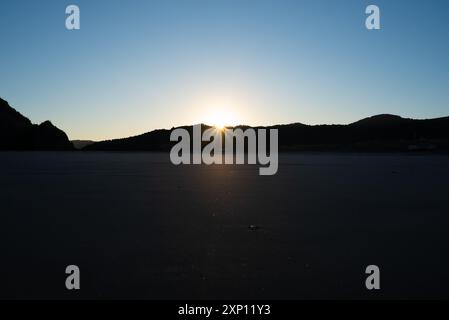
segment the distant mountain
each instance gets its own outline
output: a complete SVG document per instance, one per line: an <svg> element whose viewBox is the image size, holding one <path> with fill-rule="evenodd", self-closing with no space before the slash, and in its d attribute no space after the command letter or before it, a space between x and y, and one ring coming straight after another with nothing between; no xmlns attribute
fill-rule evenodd
<svg viewBox="0 0 449 320"><path fill-rule="evenodd" d="M320 125L314 126L296 125L278 126L280 148L284 150L310 150L325 151L329 150L344 151L397 151L420 150L449 150L449 117L424 120L407 119L399 116L384 114L366 118L348 125Z"/></svg>
<svg viewBox="0 0 449 320"><path fill-rule="evenodd" d="M91 145L96 142L95 141L87 140L71 140L71 142L75 149L79 150L85 148L87 146Z"/></svg>
<svg viewBox="0 0 449 320"><path fill-rule="evenodd" d="M53 125L50 121L46 121L39 125L32 124L30 120L22 115L9 105L7 102L0 98L0 150L73 150L73 146L69 141L67 135L62 131Z"/></svg>
<svg viewBox="0 0 449 320"><path fill-rule="evenodd" d="M173 145L170 141L170 134L171 130L156 130L140 135L127 138L116 139L97 142L93 144L89 145L81 150L86 150L111 151L165 151L170 150L171 146ZM184 128L189 129L189 126Z"/></svg>
<svg viewBox="0 0 449 320"><path fill-rule="evenodd" d="M307 125L299 123L255 128L279 129L279 151L424 151L449 151L449 117L423 120L409 119L394 115L383 114L363 119L348 125ZM170 134L173 129L167 130L162 129L127 138L95 142L78 140L70 142L66 134L48 121L38 125L32 124L30 120L22 115L14 109L5 101L0 98L0 150L71 150L75 148L87 151L169 151L174 144L170 139ZM192 131L192 126L186 126L182 128ZM210 127L206 125L202 125L202 131ZM247 126L237 126L243 129L250 128Z"/></svg>
<svg viewBox="0 0 449 320"><path fill-rule="evenodd" d="M299 123L270 126L265 129L279 129L279 150L284 151L409 151L425 150L430 151L449 151L449 117L425 120L408 119L393 115L379 115L366 118L348 125L307 125ZM168 151L174 145L169 140L171 130L157 130L137 136L127 138L97 142L84 148L83 150L126 151ZM238 126L244 130L248 126ZM183 127L191 131L193 127ZM203 130L210 127L202 125Z"/></svg>

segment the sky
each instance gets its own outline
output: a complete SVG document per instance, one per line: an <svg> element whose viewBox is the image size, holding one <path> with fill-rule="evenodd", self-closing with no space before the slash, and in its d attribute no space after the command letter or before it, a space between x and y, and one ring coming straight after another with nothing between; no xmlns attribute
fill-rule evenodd
<svg viewBox="0 0 449 320"><path fill-rule="evenodd" d="M414 118L431 118L449 115L449 21L449 0L370 0L126 0L77 0L67 1L1 0L0 5L0 96L36 124L48 119L67 133L70 139L100 140L132 136L155 129L222 120L229 124L266 125L299 122L307 124L346 124L374 114L388 113ZM81 30L66 30L66 7L71 4L79 5L81 15ZM381 30L367 30L365 8L371 4L378 5L381 13Z"/></svg>

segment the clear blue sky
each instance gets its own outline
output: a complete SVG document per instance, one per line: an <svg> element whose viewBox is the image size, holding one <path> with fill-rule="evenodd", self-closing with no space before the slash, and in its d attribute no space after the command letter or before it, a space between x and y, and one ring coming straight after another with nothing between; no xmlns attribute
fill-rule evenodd
<svg viewBox="0 0 449 320"><path fill-rule="evenodd" d="M252 125L299 122L310 124L327 123L348 123L370 115L388 113L417 118L427 118L449 115L449 21L449 0L372 1L352 0L269 1L263 0L129 0L125 1L103 0L44 1L0 0L0 95L36 123L48 119L67 132L71 139L100 139L129 136L155 129L208 121L223 113L234 122ZM81 8L81 31L65 30L65 6L76 3ZM365 9L370 3L380 6L382 31L368 31L365 27Z"/></svg>

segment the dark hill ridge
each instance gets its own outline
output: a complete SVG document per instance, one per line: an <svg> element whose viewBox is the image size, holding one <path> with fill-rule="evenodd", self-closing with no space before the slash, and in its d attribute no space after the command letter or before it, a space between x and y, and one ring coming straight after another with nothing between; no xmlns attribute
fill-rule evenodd
<svg viewBox="0 0 449 320"><path fill-rule="evenodd" d="M53 125L50 121L46 121L39 125L32 124L30 120L22 115L13 108L4 100L0 98L0 150L72 150L73 146L69 141L67 135L62 131Z"/></svg>
<svg viewBox="0 0 449 320"><path fill-rule="evenodd" d="M387 125L395 125L411 119L405 119L401 117L396 115L386 114L381 114L379 115L374 116L366 118L365 118L356 122L352 123L352 125L359 126L374 126L379 125L383 126Z"/></svg>
<svg viewBox="0 0 449 320"><path fill-rule="evenodd" d="M415 151L419 150L436 151L449 151L449 117L423 120L409 119L394 115L383 114L363 119L348 125L307 125L299 123L270 126L265 129L279 129L279 151ZM39 125L32 124L30 120L22 115L14 109L5 101L0 98L0 150L74 150L73 145L68 139L65 133L47 121ZM78 147L88 151L169 151L174 144L170 140L170 133L174 128L167 130L157 130L133 137L97 142L93 143L89 141L76 143ZM192 131L192 126L184 126L187 130ZM247 126L237 126L243 129L250 128ZM203 130L211 127L202 125Z"/></svg>
<svg viewBox="0 0 449 320"><path fill-rule="evenodd" d="M266 127L266 129L279 129L279 150L284 151L416 151L420 150L449 151L449 117L425 120L408 119L393 115L379 115L366 118L348 125L307 125L299 123ZM83 150L126 151L168 151L173 145L169 140L171 130L157 130L140 135L127 138L98 142L84 148ZM242 129L249 128L248 126L237 126ZM203 131L210 126L203 125ZM183 127L190 131L193 127Z"/></svg>

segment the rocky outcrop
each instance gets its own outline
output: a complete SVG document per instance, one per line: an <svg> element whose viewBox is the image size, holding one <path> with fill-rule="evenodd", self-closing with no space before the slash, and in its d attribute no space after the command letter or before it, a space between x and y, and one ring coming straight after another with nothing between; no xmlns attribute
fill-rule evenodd
<svg viewBox="0 0 449 320"><path fill-rule="evenodd" d="M4 100L0 98L0 150L73 150L73 146L64 132L53 125L50 121L46 121L39 125L34 124L27 118L18 112L13 108Z"/></svg>

